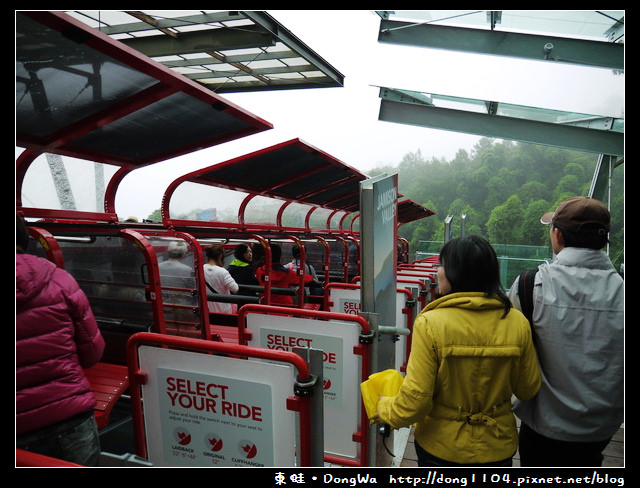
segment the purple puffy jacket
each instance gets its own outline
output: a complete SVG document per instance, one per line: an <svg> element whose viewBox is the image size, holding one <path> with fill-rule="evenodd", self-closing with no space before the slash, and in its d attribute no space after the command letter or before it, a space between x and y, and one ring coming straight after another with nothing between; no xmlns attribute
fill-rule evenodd
<svg viewBox="0 0 640 488"><path fill-rule="evenodd" d="M78 414L90 411L95 407L95 398L82 368L91 367L101 359L105 344L85 295L72 276L49 261L29 254L16 254L16 435L23 434L60 422Z"/></svg>

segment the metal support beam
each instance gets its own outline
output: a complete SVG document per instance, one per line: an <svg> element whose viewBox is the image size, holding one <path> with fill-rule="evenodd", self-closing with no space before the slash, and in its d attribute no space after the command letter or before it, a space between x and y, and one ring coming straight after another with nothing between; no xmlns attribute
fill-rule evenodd
<svg viewBox="0 0 640 488"><path fill-rule="evenodd" d="M567 148L581 151L620 156L624 155L624 133L607 131L516 118L443 108L427 105L420 105L382 99L379 116L379 120L484 136Z"/></svg>
<svg viewBox="0 0 640 488"><path fill-rule="evenodd" d="M182 54L186 54L237 49L261 47L268 47L276 44L276 40L271 34L264 31L260 26L247 26L242 29L216 29L204 31L198 31L181 33L179 39L167 36L163 37L159 36L141 37L121 40L122 43L152 58L152 57L175 55L177 51Z"/></svg>
<svg viewBox="0 0 640 488"><path fill-rule="evenodd" d="M381 19L378 41L384 43L493 55L513 57L536 60L544 60L598 67L624 70L624 44L560 37L548 35L538 35L455 27L423 23L413 23L387 20Z"/></svg>
<svg viewBox="0 0 640 488"><path fill-rule="evenodd" d="M588 196L599 200L610 206L611 186L611 180L614 168L623 163L625 159L618 159L613 156L601 154L597 162Z"/></svg>
<svg viewBox="0 0 640 488"><path fill-rule="evenodd" d="M451 215L447 215L444 222L444 241L445 243L451 240L452 238L452 232L453 218L455 218Z"/></svg>
<svg viewBox="0 0 640 488"><path fill-rule="evenodd" d="M300 56L309 61L314 65L337 85L344 86L344 75L341 73L315 52L309 48L297 37L290 31L264 11L243 11L243 13L254 22L270 32L291 49L298 53Z"/></svg>

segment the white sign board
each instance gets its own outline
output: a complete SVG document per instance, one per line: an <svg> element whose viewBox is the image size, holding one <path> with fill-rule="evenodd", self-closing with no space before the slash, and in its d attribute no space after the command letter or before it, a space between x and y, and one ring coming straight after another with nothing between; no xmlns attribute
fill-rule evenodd
<svg viewBox="0 0 640 488"><path fill-rule="evenodd" d="M345 313L358 314L360 311L360 289L347 288L347 289L337 287L330 290L330 304L329 311L336 313ZM403 311L404 310L407 296L401 292L396 292L396 317L395 326L401 328L407 328L407 318ZM404 364L408 337L401 334L395 345L395 359L394 368L399 371Z"/></svg>
<svg viewBox="0 0 640 488"><path fill-rule="evenodd" d="M335 313L344 313L348 314L359 315L361 306L360 302L361 296L359 288L355 289L349 288L331 288L330 293L330 302L329 311Z"/></svg>
<svg viewBox="0 0 640 488"><path fill-rule="evenodd" d="M140 369L148 375L148 382L142 386L144 420L148 458L155 466L192 467L263 467L295 465L296 413L286 409L286 399L293 394L294 369L292 365L253 360L230 358L201 353L147 346L142 346L138 349Z"/></svg>
<svg viewBox="0 0 640 488"><path fill-rule="evenodd" d="M358 444L353 441L352 436L359 428L361 402L359 385L361 381L360 356L353 354L353 347L359 343L360 327L358 323L338 320L320 320L300 317L260 314L247 314L246 329L252 335L247 345L278 350L291 350L296 347L317 349L323 352L324 443L325 453L350 458L356 458L358 454Z"/></svg>

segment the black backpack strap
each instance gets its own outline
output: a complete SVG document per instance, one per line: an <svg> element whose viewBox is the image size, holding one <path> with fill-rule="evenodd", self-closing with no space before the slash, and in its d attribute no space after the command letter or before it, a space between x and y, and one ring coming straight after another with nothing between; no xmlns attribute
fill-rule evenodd
<svg viewBox="0 0 640 488"><path fill-rule="evenodd" d="M209 287L209 290L215 294L220 294L208 283L205 279L205 283L207 287L208 289Z"/></svg>
<svg viewBox="0 0 640 488"><path fill-rule="evenodd" d="M526 270L520 273L518 284L518 294L522 312L531 324L532 323L533 303L533 292L535 277L538 270L537 268L532 270Z"/></svg>

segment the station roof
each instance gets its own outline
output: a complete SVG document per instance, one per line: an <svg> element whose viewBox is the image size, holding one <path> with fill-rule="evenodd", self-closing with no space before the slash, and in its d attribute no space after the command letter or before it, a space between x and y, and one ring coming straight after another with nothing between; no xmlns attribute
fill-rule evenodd
<svg viewBox="0 0 640 488"><path fill-rule="evenodd" d="M564 63L624 71L624 11L535 11L513 10L498 11L448 10L420 11L380 11L379 43L429 48L508 57L554 63ZM624 119L617 117L575 113L505 103L499 100L482 100L431 93L426 90L405 90L400 87L382 87L380 91L381 107L379 119L382 120L480 135L549 145L596 153L622 156L624 143Z"/></svg>
<svg viewBox="0 0 640 488"><path fill-rule="evenodd" d="M288 89L339 87L344 85L344 76L274 18L264 11L159 10L131 11L102 11L76 10L67 13L180 74L218 93Z"/></svg>
<svg viewBox="0 0 640 488"><path fill-rule="evenodd" d="M359 183L368 177L326 153L298 139L294 139L243 156L196 171L179 178L180 181L189 181L291 201L351 212L359 208Z"/></svg>
<svg viewBox="0 0 640 488"><path fill-rule="evenodd" d="M198 183L297 203L350 213L359 212L360 202L360 183L369 177L334 157L299 139L293 139L279 144L183 175L172 183L171 188L175 188L184 182ZM398 224L402 224L433 215L432 211L408 199L401 200L400 195L398 203ZM165 208L169 208L169 201L165 201Z"/></svg>
<svg viewBox="0 0 640 488"><path fill-rule="evenodd" d="M399 225L422 219L436 214L435 212L412 200L399 198L397 206L398 206L398 223Z"/></svg>
<svg viewBox="0 0 640 488"><path fill-rule="evenodd" d="M16 145L38 152L47 152L127 167L136 167L164 160L272 128L271 124L235 105L197 83L151 60L146 56L115 41L105 34L60 12L38 11L16 12Z"/></svg>
<svg viewBox="0 0 640 488"><path fill-rule="evenodd" d="M468 10L429 10L403 11L376 11L381 18L378 42L397 45L447 50L483 55L491 55L552 63L562 63L607 69L620 73L624 72L624 11L554 10L547 11L507 10L502 11ZM600 159L612 159L616 166L624 162L624 118L611 115L576 113L506 103L502 100L485 100L434 93L426 89L414 90L388 86L380 88L380 105L379 120L477 135L547 145L600 154ZM599 164L594 175L594 182L607 181L609 165Z"/></svg>
<svg viewBox="0 0 640 488"><path fill-rule="evenodd" d="M624 10L503 10L499 11L483 10L399 10L377 12L381 19L378 38L379 42L400 45L421 47L553 62L574 64L624 70Z"/></svg>
<svg viewBox="0 0 640 488"><path fill-rule="evenodd" d="M379 94L381 101L379 120L460 132L489 137L548 145L587 152L619 156L624 156L624 119L617 117L571 112L492 101L381 87Z"/></svg>
<svg viewBox="0 0 640 488"><path fill-rule="evenodd" d="M149 11L70 11L66 12L18 11L16 15L16 145L29 149L17 160L18 202L22 178L32 158L43 152L121 166L115 186L129 170L272 128L271 124L225 100L218 92L341 86L344 77L265 12L171 12L171 18ZM368 177L320 150L297 139L188 174L178 180L193 181L288 201L351 213L359 211L359 183ZM433 212L407 199L398 205L398 224L430 216ZM114 188L109 188L105 194L107 212L114 218ZM277 63L278 68L269 67L267 61Z"/></svg>

